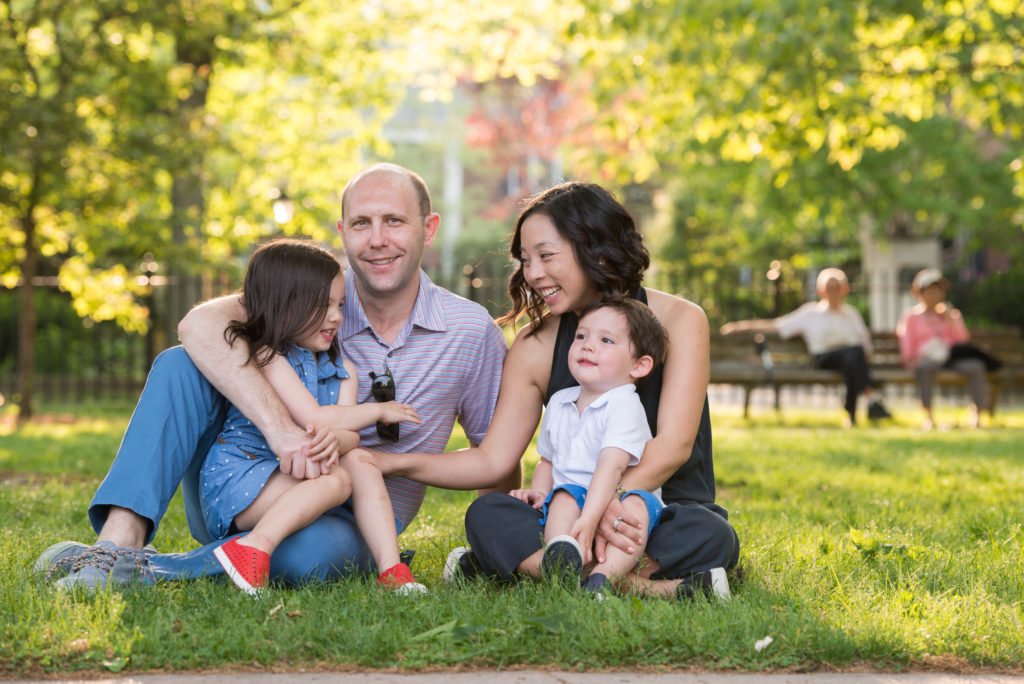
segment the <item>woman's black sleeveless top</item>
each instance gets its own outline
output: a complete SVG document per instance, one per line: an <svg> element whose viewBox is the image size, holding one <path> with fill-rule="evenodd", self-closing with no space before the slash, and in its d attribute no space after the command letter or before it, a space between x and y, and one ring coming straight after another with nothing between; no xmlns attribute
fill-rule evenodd
<svg viewBox="0 0 1024 684"><path fill-rule="evenodd" d="M662 487L662 498L667 503L694 503L709 504L715 501L715 484L712 454L712 440L708 401L705 397L700 423L690 458L669 479ZM555 392L578 384L569 371L568 360L568 351L574 339L578 323L578 317L572 312L561 315L554 349L551 372L546 397L550 398ZM659 403L663 380L663 364L658 364L638 388L637 392L644 407L652 434L656 434ZM645 289L641 286L633 298L647 304L647 298Z"/></svg>

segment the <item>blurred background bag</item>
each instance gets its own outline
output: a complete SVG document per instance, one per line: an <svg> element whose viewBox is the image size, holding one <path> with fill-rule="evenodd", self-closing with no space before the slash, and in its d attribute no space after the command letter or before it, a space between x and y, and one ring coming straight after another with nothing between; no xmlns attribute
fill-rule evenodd
<svg viewBox="0 0 1024 684"><path fill-rule="evenodd" d="M985 365L987 370L991 372L999 370L1003 365L1001 361L986 351L970 343L959 343L951 346L948 350L948 364L957 360L974 358L982 360Z"/></svg>
<svg viewBox="0 0 1024 684"><path fill-rule="evenodd" d="M933 337L921 347L920 357L937 364L945 364L950 358L950 348L940 337Z"/></svg>

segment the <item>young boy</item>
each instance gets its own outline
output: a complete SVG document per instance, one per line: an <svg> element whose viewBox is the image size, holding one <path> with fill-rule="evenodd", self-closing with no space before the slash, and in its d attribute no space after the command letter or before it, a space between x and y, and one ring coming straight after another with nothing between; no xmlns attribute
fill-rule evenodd
<svg viewBox="0 0 1024 684"><path fill-rule="evenodd" d="M511 491L511 495L545 512L541 520L546 544L538 575L581 577L583 566L592 560L595 529L607 505L617 493L628 513L647 523L645 538L630 555L609 544L605 562L597 564L583 584L584 589L602 595L608 583L623 580L644 553L649 532L656 525L664 506L659 491L623 491L619 483L625 468L638 463L646 444L653 437L635 387L665 355L668 335L653 313L643 304L631 299L605 299L582 310L575 339L569 350L569 368L579 385L559 391L550 398L542 422L537 448L541 458L533 473L532 489Z"/></svg>

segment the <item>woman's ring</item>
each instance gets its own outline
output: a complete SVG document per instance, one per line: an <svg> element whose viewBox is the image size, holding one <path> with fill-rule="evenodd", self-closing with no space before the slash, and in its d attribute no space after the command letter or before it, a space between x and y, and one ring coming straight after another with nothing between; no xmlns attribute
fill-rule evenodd
<svg viewBox="0 0 1024 684"><path fill-rule="evenodd" d="M622 520L622 518L621 517L617 517L614 522L612 528L613 526L613 531L617 532L618 528L619 525Z"/></svg>

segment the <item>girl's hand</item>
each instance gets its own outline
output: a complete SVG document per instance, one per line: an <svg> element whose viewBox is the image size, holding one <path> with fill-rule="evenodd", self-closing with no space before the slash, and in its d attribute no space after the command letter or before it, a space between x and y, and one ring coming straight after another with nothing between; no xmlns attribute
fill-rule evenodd
<svg viewBox="0 0 1024 684"><path fill-rule="evenodd" d="M543 504L547 496L546 493L535 490L517 489L509 492L509 495L519 500L529 504L539 511L543 508Z"/></svg>
<svg viewBox="0 0 1024 684"><path fill-rule="evenodd" d="M330 468L338 463L339 455L339 443L336 435L331 428L321 425L307 425L306 430L311 437L312 445L309 451L309 456L311 460L319 464L322 473L329 472Z"/></svg>
<svg viewBox="0 0 1024 684"><path fill-rule="evenodd" d="M392 401L379 404L380 412L379 422L388 424L406 421L416 423L420 423L421 421L416 411L411 405Z"/></svg>
<svg viewBox="0 0 1024 684"><path fill-rule="evenodd" d="M595 554L599 563L605 562L606 546L610 544L629 554L637 552L634 544L639 545L643 543L643 530L641 526L641 522L628 512L618 499L611 499L598 525L594 546Z"/></svg>

